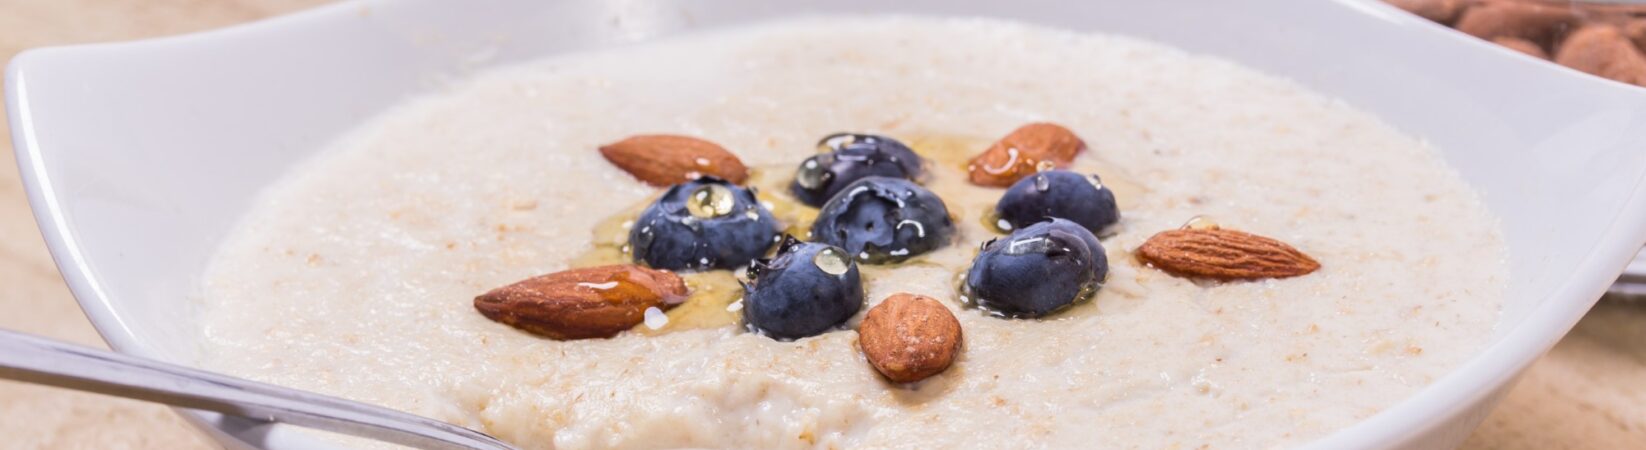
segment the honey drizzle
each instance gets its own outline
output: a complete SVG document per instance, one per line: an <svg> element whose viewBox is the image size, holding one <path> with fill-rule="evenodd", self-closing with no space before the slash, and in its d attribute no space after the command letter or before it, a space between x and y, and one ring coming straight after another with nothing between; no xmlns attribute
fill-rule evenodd
<svg viewBox="0 0 1646 450"><path fill-rule="evenodd" d="M655 331L642 323L630 330L645 335L654 335L678 331L735 325L741 321L741 312L726 309L741 298L744 290L731 270L710 270L680 274L689 289L685 302L665 312L669 321ZM782 228L781 232L805 239L819 210L798 202L788 192L788 185L794 168L789 166L752 167L747 186L755 189L758 200L769 210ZM618 264L635 264L628 243L628 235L638 216L660 196L654 195L598 222L594 228L590 249L570 259L569 265L573 268Z"/></svg>
<svg viewBox="0 0 1646 450"><path fill-rule="evenodd" d="M743 289L737 277L729 269L680 274L688 287L688 296L683 303L667 311L668 323L655 330L642 324L631 330L646 336L687 330L730 326L741 322L741 312L727 309L743 297ZM929 183L935 177L930 173L921 182L945 199L978 194L977 187L963 183L970 158L988 147L991 141L985 138L935 133L915 133L897 137L927 160L927 172L941 172L945 182ZM747 186L756 190L757 199L772 213L785 233L804 240L809 238L810 225L819 214L819 210L799 202L788 192L795 168L791 165L771 165L751 168ZM571 268L634 263L627 241L629 232L639 214L659 197L654 195L601 221L595 226L590 249L570 260ZM1112 190L1122 211L1135 206L1148 191L1126 172L1097 155L1078 158L1070 170L1098 174L1105 186ZM959 216L977 215L972 219L984 224L986 229L1003 234L1010 233L1000 228L991 208L983 208L979 211L961 211L960 202L950 201L951 214ZM919 257L894 266L867 266L865 277L885 277L895 267L906 265L943 265Z"/></svg>

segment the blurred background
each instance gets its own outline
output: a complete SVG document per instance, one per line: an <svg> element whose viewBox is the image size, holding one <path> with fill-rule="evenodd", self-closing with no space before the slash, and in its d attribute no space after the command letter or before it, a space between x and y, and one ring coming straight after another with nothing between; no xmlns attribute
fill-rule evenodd
<svg viewBox="0 0 1646 450"><path fill-rule="evenodd" d="M1596 0L1574 1L1552 0L1385 0L1392 4L1421 17L1529 56L1550 61L1579 71L1625 83L1646 87L1646 0Z"/></svg>
<svg viewBox="0 0 1646 450"><path fill-rule="evenodd" d="M1646 449L1646 302L1603 302L1548 355L1539 361L1469 440L1464 449ZM0 0L0 60L7 60L23 49L42 46L145 38L212 29L303 9L325 2L321 0ZM214 447L168 410L158 406L0 380L0 449L201 449ZM0 134L9 137L0 144L0 288L0 327L88 345L103 346L62 282L33 221L14 163L7 125L0 120ZM1482 31L1498 42L1517 43L1506 36L1533 42L1546 58L1560 59L1558 39L1540 40L1542 35L1518 38L1520 31ZM1480 0L1400 1L1408 8L1428 7L1463 8ZM1459 18L1442 9L1438 21L1457 27ZM1579 22L1555 22L1564 32Z"/></svg>

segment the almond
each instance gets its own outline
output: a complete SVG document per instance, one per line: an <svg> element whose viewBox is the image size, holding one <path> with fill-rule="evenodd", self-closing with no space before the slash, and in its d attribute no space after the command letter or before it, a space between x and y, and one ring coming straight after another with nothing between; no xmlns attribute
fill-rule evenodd
<svg viewBox="0 0 1646 450"><path fill-rule="evenodd" d="M713 176L741 185L748 177L748 169L736 156L717 144L693 137L674 135L636 135L620 141L600 147L600 151L607 160L644 182L656 186L668 186L693 180L701 176Z"/></svg>
<svg viewBox="0 0 1646 450"><path fill-rule="evenodd" d="M1530 2L1501 1L1483 3L1470 7L1462 13L1455 26L1457 30L1488 40L1504 37L1520 38L1534 43L1541 47L1548 47L1559 35L1582 22L1578 12L1564 5L1543 4Z"/></svg>
<svg viewBox="0 0 1646 450"><path fill-rule="evenodd" d="M1152 236L1136 251L1137 256L1154 267L1177 276L1229 280L1296 277L1310 273L1321 268L1318 262L1289 245L1273 239L1238 231L1218 228L1169 230Z"/></svg>
<svg viewBox="0 0 1646 450"><path fill-rule="evenodd" d="M1639 49L1646 52L1646 18L1634 19L1627 22L1621 28L1623 32L1635 45Z"/></svg>
<svg viewBox="0 0 1646 450"><path fill-rule="evenodd" d="M917 382L942 372L952 365L962 346L961 325L947 308L933 298L905 293L898 293L889 297L867 312L859 328L860 344L869 363L880 373L893 382L902 383Z"/></svg>
<svg viewBox="0 0 1646 450"><path fill-rule="evenodd" d="M1420 17L1443 24L1451 24L1456 19L1466 6L1464 0L1388 0L1388 3Z"/></svg>
<svg viewBox="0 0 1646 450"><path fill-rule="evenodd" d="M1646 57L1617 26L1603 24L1586 26L1570 34L1560 45L1555 55L1555 62L1571 68L1617 81L1646 87Z"/></svg>
<svg viewBox="0 0 1646 450"><path fill-rule="evenodd" d="M1492 42L1509 49L1531 56L1542 59L1549 59L1547 52L1536 43L1524 39L1508 36L1503 36L1492 39Z"/></svg>
<svg viewBox="0 0 1646 450"><path fill-rule="evenodd" d="M1015 130L969 161L968 165L969 179L975 185L995 187L1008 187L1020 179L1047 167L1066 167L1072 162L1076 155L1086 149L1086 144L1070 130L1060 125L1042 122L1024 125Z"/></svg>
<svg viewBox="0 0 1646 450"><path fill-rule="evenodd" d="M525 331L559 340L611 337L642 322L647 308L669 309L684 300L688 290L682 279L673 273L645 268L634 265L611 265L569 270L531 278L493 290L475 298L474 306L484 317Z"/></svg>
<svg viewBox="0 0 1646 450"><path fill-rule="evenodd" d="M1602 2L1583 1L1579 2L1564 2L1566 6L1582 11L1585 18L1593 20L1615 22L1637 17L1646 16L1646 4L1629 3L1616 1L1612 2ZM1526 1L1524 0L1478 0L1482 1Z"/></svg>

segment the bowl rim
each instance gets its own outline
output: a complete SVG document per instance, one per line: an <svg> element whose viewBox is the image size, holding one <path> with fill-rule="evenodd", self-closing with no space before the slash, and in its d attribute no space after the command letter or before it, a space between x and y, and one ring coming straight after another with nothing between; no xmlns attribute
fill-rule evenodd
<svg viewBox="0 0 1646 450"><path fill-rule="evenodd" d="M1600 242L1620 244L1591 247L1574 273L1502 337L1421 389L1369 417L1304 445L1305 448L1346 449L1393 448L1407 446L1440 428L1478 402L1495 402L1494 397L1506 392L1522 371L1556 344L1581 319L1646 241L1646 175L1637 180L1625 203L1601 235ZM78 241L66 221L62 204L42 158L51 151L38 144L32 119L27 79L37 61L71 50L93 49L108 51L217 39L249 32L260 32L293 25L336 20L365 8L390 7L394 4L364 0L345 0L283 15L204 31L128 41L44 47L26 50L15 56L5 70L6 106L19 173L35 220L57 267L77 302L105 342L116 351L143 357L158 358L161 353L139 339L123 319L113 312L110 298L86 260ZM229 438L248 449L246 434L265 435L268 430L250 431L244 425L223 423L216 414L190 410L174 409L205 433L219 439ZM1330 0L1347 7L1395 15L1414 26L1439 26L1376 0ZM1630 89L1634 87L1575 71L1571 72ZM1506 51L1481 40L1480 47Z"/></svg>

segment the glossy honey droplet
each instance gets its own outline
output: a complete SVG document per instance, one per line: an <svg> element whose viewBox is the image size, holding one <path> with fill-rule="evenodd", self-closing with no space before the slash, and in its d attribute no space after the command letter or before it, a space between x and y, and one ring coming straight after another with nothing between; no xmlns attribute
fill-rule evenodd
<svg viewBox="0 0 1646 450"><path fill-rule="evenodd" d="M736 203L733 193L726 187L715 184L707 184L700 187L691 194L686 204L687 210L692 216L700 218L711 218L723 216L731 213Z"/></svg>
<svg viewBox="0 0 1646 450"><path fill-rule="evenodd" d="M1051 184L1050 178L1042 174L1036 174L1033 181L1035 190L1042 193L1049 191Z"/></svg>
<svg viewBox="0 0 1646 450"><path fill-rule="evenodd" d="M820 270L831 275L839 276L844 274L850 269L850 262L845 256L833 248L827 248L817 252L813 258L813 262Z"/></svg>
<svg viewBox="0 0 1646 450"><path fill-rule="evenodd" d="M1219 224L1213 219L1205 215L1197 215L1188 220L1181 228L1187 230L1212 230L1220 228Z"/></svg>
<svg viewBox="0 0 1646 450"><path fill-rule="evenodd" d="M1099 175L1095 174L1090 174L1085 177L1088 182L1094 187L1100 190L1104 189L1103 183Z"/></svg>
<svg viewBox="0 0 1646 450"><path fill-rule="evenodd" d="M825 169L818 161L816 156L807 159L802 163L800 169L796 172L795 181L802 187L808 189L820 189L830 181L832 174Z"/></svg>

